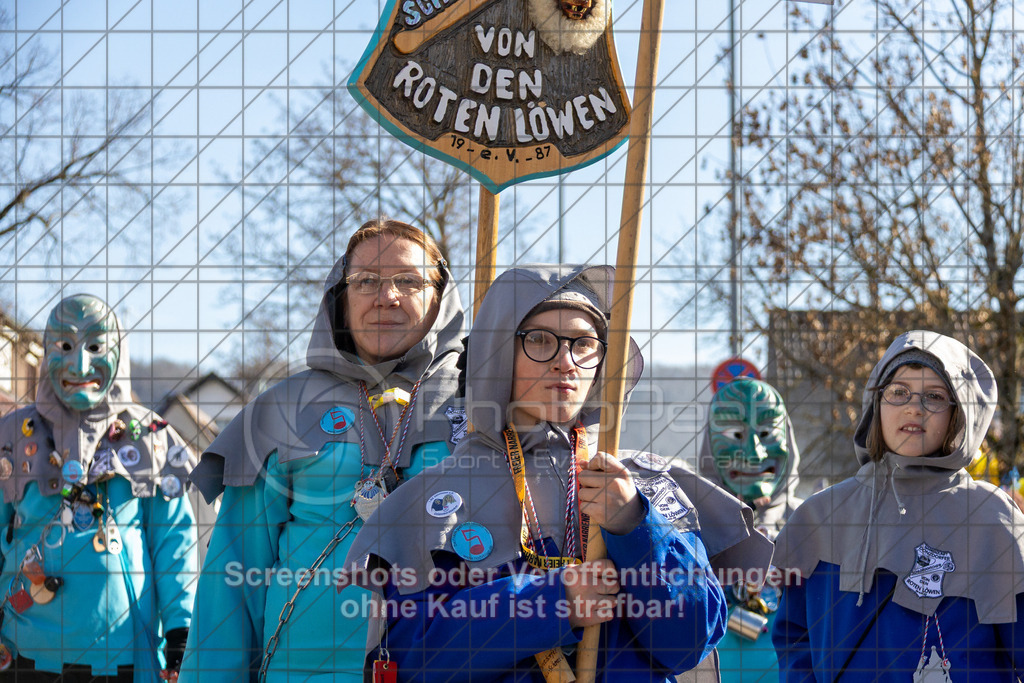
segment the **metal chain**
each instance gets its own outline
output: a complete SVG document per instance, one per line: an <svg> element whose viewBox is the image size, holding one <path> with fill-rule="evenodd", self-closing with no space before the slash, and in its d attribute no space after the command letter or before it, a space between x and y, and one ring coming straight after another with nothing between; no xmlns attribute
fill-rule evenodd
<svg viewBox="0 0 1024 683"><path fill-rule="evenodd" d="M259 671L258 680L262 683L266 680L269 664L278 646L282 629L289 620L294 609L296 600L302 591L312 582L316 572L341 542L351 533L358 518L352 520L341 526L337 532L318 557L307 570L308 580L299 582L297 588L289 601L283 606L277 627L267 643L262 663Z"/></svg>

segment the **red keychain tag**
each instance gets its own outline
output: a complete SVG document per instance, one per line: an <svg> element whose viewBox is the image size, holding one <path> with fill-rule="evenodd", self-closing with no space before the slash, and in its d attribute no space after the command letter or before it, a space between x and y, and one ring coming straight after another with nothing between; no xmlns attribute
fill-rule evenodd
<svg viewBox="0 0 1024 683"><path fill-rule="evenodd" d="M389 660L375 660L373 664L373 683L397 683L397 664Z"/></svg>
<svg viewBox="0 0 1024 683"><path fill-rule="evenodd" d="M9 602L17 614L22 614L35 603L29 593L24 588L20 588L18 591L10 595L8 599Z"/></svg>

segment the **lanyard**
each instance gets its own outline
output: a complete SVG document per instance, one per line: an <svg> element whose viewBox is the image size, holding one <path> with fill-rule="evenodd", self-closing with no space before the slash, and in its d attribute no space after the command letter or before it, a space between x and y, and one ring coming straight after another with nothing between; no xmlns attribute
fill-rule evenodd
<svg viewBox="0 0 1024 683"><path fill-rule="evenodd" d="M586 431L579 424L574 428L571 440L572 456L570 460L566 510L566 556L549 557L535 551L542 546L543 536L525 477L525 464L521 445L516 430L511 426L503 432L507 449L506 453L517 496L523 510L521 541L523 556L532 567L546 569L554 569L578 564L582 561L575 555L576 537L581 537L584 557L586 552L586 534L587 522L580 513L580 529L573 524L574 512L578 512L578 492L577 473L580 466L577 451L584 462L588 459ZM529 528L531 512L536 525L538 541L535 543Z"/></svg>
<svg viewBox="0 0 1024 683"><path fill-rule="evenodd" d="M400 457L412 419L412 409L415 403L421 381L417 381L411 392L411 396L401 412L392 432L390 440L385 439L384 432L368 395L364 381L359 383L361 395L368 407L375 423L376 429L385 451L378 473L382 476L387 467L394 470L396 463L392 463L392 446L400 428L404 426L395 456L396 461ZM360 479L365 466L365 445L362 426L362 403L360 403L360 427L359 431L361 460L361 468ZM410 419L406 421L407 413Z"/></svg>

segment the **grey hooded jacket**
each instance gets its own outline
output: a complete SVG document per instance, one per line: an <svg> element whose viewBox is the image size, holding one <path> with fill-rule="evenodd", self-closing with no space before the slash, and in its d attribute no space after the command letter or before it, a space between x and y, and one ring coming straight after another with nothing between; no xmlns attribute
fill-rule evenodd
<svg viewBox="0 0 1024 683"><path fill-rule="evenodd" d="M995 411L997 391L994 374L976 354L956 340L930 331L911 331L896 338L872 372L864 393L861 419L854 438L854 452L862 466L855 476L810 497L792 516L777 539L775 565L811 576L820 561L840 566L840 590L863 594L871 591L876 570L883 569L905 579L914 567L916 548L922 544L951 554L956 569L945 573L939 597L919 596L904 580L897 581L893 602L924 615L932 615L945 595L974 600L981 623L1009 623L1017 620L1015 595L1024 591L1024 517L1005 493L990 484L973 480L965 469L982 443ZM951 454L908 458L888 451L879 462L869 460L866 440L877 408L876 390L899 355L912 350L925 351L937 360L956 396L959 431Z"/></svg>

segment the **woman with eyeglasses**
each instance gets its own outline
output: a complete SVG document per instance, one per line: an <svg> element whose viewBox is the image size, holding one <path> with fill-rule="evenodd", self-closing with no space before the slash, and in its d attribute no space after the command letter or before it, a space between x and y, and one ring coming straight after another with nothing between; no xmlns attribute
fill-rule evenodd
<svg viewBox="0 0 1024 683"><path fill-rule="evenodd" d="M464 411L456 401L463 312L456 287L434 241L417 228L399 221L382 219L367 222L351 237L346 252L327 278L306 356L306 369L285 379L250 403L205 451L192 479L209 501L224 492L219 514L199 583L192 628L181 672L181 681L316 680L362 680L367 618L364 590L339 584L343 558L363 520L408 477L443 458L465 431Z"/></svg>
<svg viewBox="0 0 1024 683"><path fill-rule="evenodd" d="M895 339L871 374L863 397L863 412L854 437L854 450L862 467L855 476L814 495L795 511L778 537L774 564L799 578L785 591L772 634L783 681L1017 681L1024 670L1024 516L1004 492L987 483L973 480L965 469L982 444L996 409L997 387L992 371L975 353L953 338L926 331L911 331Z"/></svg>
<svg viewBox="0 0 1024 683"><path fill-rule="evenodd" d="M699 663L725 632L725 599L708 556L728 557L732 565L764 572L772 544L751 529L749 509L723 491L651 453L619 452L619 459L598 451L600 378L606 347L613 272L609 267L534 266L507 270L492 283L477 315L468 345L467 410L473 430L448 459L414 478L386 500L364 527L349 553L352 580L377 590L378 617L373 621L369 663L379 680L420 681L544 681L538 660L574 667L583 626L603 624L599 681L665 681ZM584 562L589 527L600 526L609 557ZM632 389L643 367L638 348L633 344L627 385Z"/></svg>

